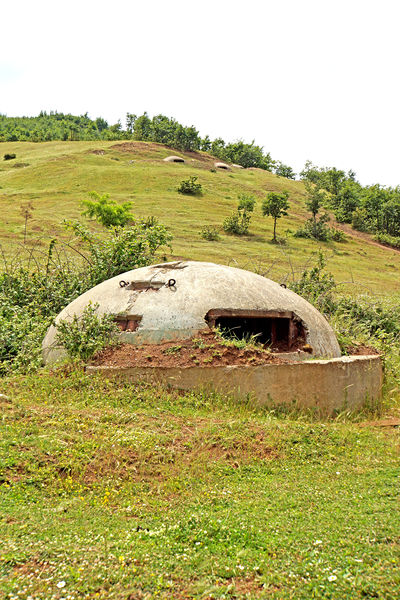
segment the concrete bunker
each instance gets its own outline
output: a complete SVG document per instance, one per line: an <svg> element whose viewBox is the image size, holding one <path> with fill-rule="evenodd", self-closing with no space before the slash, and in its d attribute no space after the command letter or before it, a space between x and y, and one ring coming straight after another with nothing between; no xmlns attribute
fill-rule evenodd
<svg viewBox="0 0 400 600"><path fill-rule="evenodd" d="M228 164L221 162L215 162L214 165L217 168L223 170L230 170L230 166Z"/></svg>
<svg viewBox="0 0 400 600"><path fill-rule="evenodd" d="M88 372L98 371L115 376L125 376L132 380L162 381L179 389L205 388L219 390L241 398L252 394L258 403L271 405L296 403L300 406L316 406L324 412L360 407L368 397L369 402L379 400L382 380L382 370L379 356L342 357L334 331L321 313L304 299L277 283L254 273L239 269L210 263L190 261L175 261L132 270L103 282L76 299L57 316L56 322L79 316L90 302L96 306L99 314L112 314L120 330L119 336L122 342L135 347L174 343L204 335L216 327L234 334L236 338L243 339L254 337L279 358L278 363L255 366L248 364L169 366L109 368L99 366L88 367ZM51 325L43 342L43 356L46 363L53 363L66 355L64 349L58 344L56 327Z"/></svg>
<svg viewBox="0 0 400 600"><path fill-rule="evenodd" d="M121 331L121 340L133 344L156 344L165 341L187 339L211 327L218 327L240 338L252 337L277 352L301 351L306 344L311 355L317 358L334 358L340 356L340 349L334 333L328 322L317 309L295 293L273 281L251 272L231 267L194 261L175 261L132 270L103 282L76 299L59 314L56 320L67 320L80 315L89 302L97 304L99 314L112 313ZM43 343L44 357L47 362L53 362L63 353L63 349L57 346L56 329L51 326Z"/></svg>
<svg viewBox="0 0 400 600"><path fill-rule="evenodd" d="M185 158L173 155L171 156L169 156L163 159L165 163L166 162L181 163L185 163Z"/></svg>

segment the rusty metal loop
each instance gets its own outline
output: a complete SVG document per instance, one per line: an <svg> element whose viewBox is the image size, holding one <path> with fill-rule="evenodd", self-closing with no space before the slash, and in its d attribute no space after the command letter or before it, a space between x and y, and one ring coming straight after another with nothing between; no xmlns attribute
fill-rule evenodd
<svg viewBox="0 0 400 600"><path fill-rule="evenodd" d="M176 280L174 279L169 279L168 283L167 284L168 287L174 287L176 284Z"/></svg>
<svg viewBox="0 0 400 600"><path fill-rule="evenodd" d="M121 280L120 282L119 280L119 285L122 289L123 288L129 285L129 282L127 282L123 280Z"/></svg>
<svg viewBox="0 0 400 600"><path fill-rule="evenodd" d="M280 286L286 289L287 287L288 286L284 283L281 283Z"/></svg>

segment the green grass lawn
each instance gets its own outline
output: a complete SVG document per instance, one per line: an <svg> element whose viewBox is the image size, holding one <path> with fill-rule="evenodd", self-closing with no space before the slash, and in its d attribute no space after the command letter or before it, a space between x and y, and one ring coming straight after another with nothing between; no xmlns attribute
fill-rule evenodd
<svg viewBox="0 0 400 600"><path fill-rule="evenodd" d="M234 403L217 395L184 394L108 381L74 372L60 372L0 380L1 404L0 465L1 540L0 553L0 588L4 599L68 599L237 598L299 599L324 598L347 599L381 598L397 600L400 596L399 430L343 421L311 422L304 419L284 418L246 404Z"/></svg>
<svg viewBox="0 0 400 600"><path fill-rule="evenodd" d="M133 144L100 141L96 142L1 143L2 153L11 152L17 155L15 161L0 161L0 208L4 217L0 222L0 242L7 252L15 241L23 241L23 219L20 213L20 206L30 200L34 207L34 215L28 226L29 241L41 236L43 248L52 235L63 236L62 220L80 217L80 202L92 190L108 194L117 201L132 200L134 212L139 216L154 215L170 228L174 237L173 256L229 264L261 272L279 281L289 279L314 260L313 256L320 246L316 242L295 238L291 235L308 216L304 207L304 188L302 183L288 180L258 169L240 169L212 172L214 158L204 154L186 154L186 164L165 163L162 159L173 151L157 144L140 142ZM338 282L351 282L344 287L355 292L368 291L386 294L399 291L400 253L351 236L346 242L320 245L329 257L329 267ZM223 234L219 242L209 242L198 236L202 225L221 226L223 221L236 207L238 194L244 192L255 194L258 200L250 228L251 235L240 238ZM267 192L282 189L289 190L291 207L288 216L278 221L278 235L287 240L284 246L271 244L273 220L261 215L261 200ZM199 197L184 196L176 191L180 180L196 174L203 187L203 195Z"/></svg>

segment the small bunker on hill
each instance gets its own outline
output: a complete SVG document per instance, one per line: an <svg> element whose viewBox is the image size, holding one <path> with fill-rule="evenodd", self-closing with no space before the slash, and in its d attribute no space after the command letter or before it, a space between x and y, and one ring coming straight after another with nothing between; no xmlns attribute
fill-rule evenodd
<svg viewBox="0 0 400 600"><path fill-rule="evenodd" d="M185 163L185 159L183 157L175 156L169 156L165 158L164 157L164 162Z"/></svg>
<svg viewBox="0 0 400 600"><path fill-rule="evenodd" d="M340 356L340 349L332 328L318 310L298 295L275 282L254 273L239 269L205 262L179 261L135 269L103 282L76 299L59 314L56 321L72 319L75 314L79 317L90 302L97 305L99 314L112 314L120 330L119 338L128 345L121 347L128 355L128 364L122 367L109 362L86 366L87 373L99 372L109 377L122 377L131 381L161 382L182 390L202 389L219 391L240 398L253 397L258 404L270 406L285 405L316 409L321 413L331 414L337 411L360 408L366 402L379 402L382 384L382 369L380 356ZM212 336L215 327L238 339L256 339L271 351L261 350L267 358L253 364L244 357L241 364L230 360L224 364L216 358L180 365L177 359L167 365L135 362L134 357L143 349L152 358L151 353L164 355L166 345L181 341L170 352L196 343L196 337ZM56 328L51 326L43 342L44 361L51 364L66 355L64 349L57 344Z"/></svg>

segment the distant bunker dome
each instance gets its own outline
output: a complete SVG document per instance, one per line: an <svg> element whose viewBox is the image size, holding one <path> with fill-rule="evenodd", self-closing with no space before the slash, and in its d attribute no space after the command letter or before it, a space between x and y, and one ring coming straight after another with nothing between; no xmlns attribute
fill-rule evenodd
<svg viewBox="0 0 400 600"><path fill-rule="evenodd" d="M297 352L305 347L312 357L334 358L340 356L340 349L333 330L318 310L298 295L275 282L249 271L205 262L183 261L159 264L130 271L103 282L74 300L58 315L56 322L81 315L88 303L98 304L98 314L112 313L119 327L121 341L133 344L156 344L167 341L188 339L209 328L218 327L240 338L256 336L256 340L269 346L274 352ZM51 326L43 342L44 361L51 363L65 353L57 344L55 327Z"/></svg>
<svg viewBox="0 0 400 600"><path fill-rule="evenodd" d="M185 159L183 157L175 156L169 156L165 158L164 157L164 162L185 163Z"/></svg>
<svg viewBox="0 0 400 600"><path fill-rule="evenodd" d="M230 166L225 163L221 162L215 162L214 165L216 168L224 170L230 170Z"/></svg>

